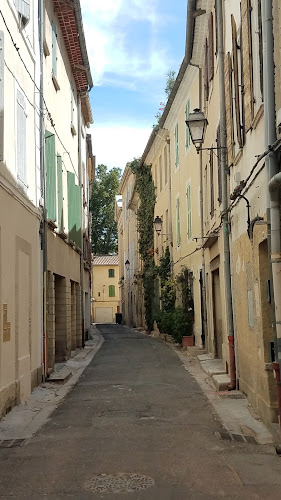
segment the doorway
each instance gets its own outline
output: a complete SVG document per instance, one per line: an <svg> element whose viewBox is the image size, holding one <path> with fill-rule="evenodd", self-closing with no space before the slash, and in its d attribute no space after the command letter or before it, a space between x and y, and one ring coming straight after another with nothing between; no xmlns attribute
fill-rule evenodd
<svg viewBox="0 0 281 500"><path fill-rule="evenodd" d="M222 319L221 295L220 284L220 278L219 269L217 269L212 272L212 285L213 307L213 316L214 334L214 338L215 356L220 359L222 359L222 346L223 342Z"/></svg>

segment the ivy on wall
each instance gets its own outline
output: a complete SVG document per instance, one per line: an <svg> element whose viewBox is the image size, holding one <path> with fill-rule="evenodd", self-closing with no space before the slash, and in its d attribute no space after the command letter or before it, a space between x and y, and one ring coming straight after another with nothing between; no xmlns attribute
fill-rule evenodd
<svg viewBox="0 0 281 500"><path fill-rule="evenodd" d="M143 271L142 276L144 295L145 317L148 331L153 329L153 322L154 282L156 274L154 259L154 232L153 228L154 210L156 198L155 193L155 188L151 172L151 167L147 165L142 165L137 158L131 162L130 167L136 177L136 190L139 195L140 203L137 215L139 239L139 250L143 263Z"/></svg>

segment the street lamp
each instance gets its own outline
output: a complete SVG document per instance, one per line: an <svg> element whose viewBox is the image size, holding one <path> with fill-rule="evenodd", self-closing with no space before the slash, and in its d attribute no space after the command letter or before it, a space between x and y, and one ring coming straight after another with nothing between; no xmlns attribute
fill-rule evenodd
<svg viewBox="0 0 281 500"><path fill-rule="evenodd" d="M125 263L125 267L127 271L129 271L130 265L130 263L128 259L127 259Z"/></svg>
<svg viewBox="0 0 281 500"><path fill-rule="evenodd" d="M158 235L161 233L162 227L163 222L162 221L161 217L157 216L156 216L155 220L153 222L154 228Z"/></svg>
<svg viewBox="0 0 281 500"><path fill-rule="evenodd" d="M187 121L186 119L186 124L189 129L191 139L198 153L204 141L206 129L208 122L203 113L200 109L196 108L193 112L189 114Z"/></svg>

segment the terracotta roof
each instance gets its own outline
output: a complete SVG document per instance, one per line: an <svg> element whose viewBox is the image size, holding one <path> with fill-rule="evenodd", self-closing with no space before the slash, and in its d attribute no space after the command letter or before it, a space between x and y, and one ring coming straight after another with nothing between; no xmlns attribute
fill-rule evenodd
<svg viewBox="0 0 281 500"><path fill-rule="evenodd" d="M119 261L118 256L119 255L103 255L99 256L93 256L92 263L93 266L98 265L104 265L109 266L107 265L118 266Z"/></svg>
<svg viewBox="0 0 281 500"><path fill-rule="evenodd" d="M57 14L66 48L73 75L75 80L76 87L78 92L88 92L93 86L85 39L84 31L82 21L82 15L81 11L80 0L54 0L54 9ZM92 123L92 117L90 104L86 97L86 100L82 99L82 111L86 124Z"/></svg>

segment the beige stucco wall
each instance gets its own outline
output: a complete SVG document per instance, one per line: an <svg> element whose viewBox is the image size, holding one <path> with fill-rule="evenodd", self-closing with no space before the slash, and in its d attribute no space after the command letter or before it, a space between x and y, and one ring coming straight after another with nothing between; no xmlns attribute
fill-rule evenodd
<svg viewBox="0 0 281 500"><path fill-rule="evenodd" d="M12 406L26 399L30 394L32 389L42 381L41 302L41 267L39 229L40 223L38 214L32 205L18 193L18 199L14 198L12 187L5 183L7 190L0 185L0 323L1 327L0 352L0 416ZM5 308L7 312L7 319L5 320Z"/></svg>
<svg viewBox="0 0 281 500"><path fill-rule="evenodd" d="M21 29L18 16L13 0L6 0L0 8L26 66L26 70L20 60L2 19L0 21L0 30L4 33L3 55L5 60L4 71L4 110L4 128L0 132L3 136L3 159L0 163L0 335L0 416L21 401L25 401L32 389L42 381L42 300L40 225L40 215L38 210L40 177L38 173L38 157L36 153L37 123L38 116L36 112L39 97L35 92L35 87L27 72L34 76L38 85L39 81L36 69L36 59L38 52L37 3L31 11L31 18L25 29ZM19 89L22 93L26 109L26 172L27 184L24 188L25 195L19 182L17 160L17 93Z"/></svg>
<svg viewBox="0 0 281 500"><path fill-rule="evenodd" d="M101 307L105 308L112 307L113 309L113 314L112 321L115 322L115 313L118 312L120 306L119 291L119 267L115 265L92 265L92 280L93 284L92 291L92 309L93 321L96 322L95 313L95 309ZM115 286L115 297L109 297L109 286L111 285ZM109 278L108 273L109 269L114 269L115 278Z"/></svg>

